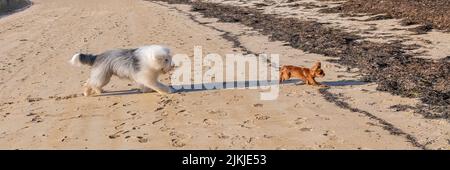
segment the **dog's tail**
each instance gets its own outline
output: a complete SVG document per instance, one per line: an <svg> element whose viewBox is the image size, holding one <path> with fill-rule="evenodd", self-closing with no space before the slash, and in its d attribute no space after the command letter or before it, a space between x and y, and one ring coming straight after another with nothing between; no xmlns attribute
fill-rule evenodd
<svg viewBox="0 0 450 170"><path fill-rule="evenodd" d="M92 66L94 63L97 57L96 55L88 54L76 53L69 62L73 65L76 66L87 65Z"/></svg>

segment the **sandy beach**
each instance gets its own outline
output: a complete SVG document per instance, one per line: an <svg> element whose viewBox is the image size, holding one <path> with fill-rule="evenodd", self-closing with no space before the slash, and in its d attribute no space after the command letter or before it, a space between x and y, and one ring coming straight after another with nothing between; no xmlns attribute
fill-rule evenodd
<svg viewBox="0 0 450 170"><path fill-rule="evenodd" d="M331 57L294 48L281 41L272 41L270 37L238 22L220 22L215 18L206 18L201 13L190 10L192 6L183 4L170 4L158 1L128 0L33 0L33 5L25 10L0 19L0 149L224 149L414 149L450 149L450 121L446 119L429 119L411 109L399 109L394 106L414 106L422 101L416 98L407 98L376 90L377 83L360 81L361 75L358 70L329 61ZM174 94L140 93L133 89L138 88L132 82L114 77L104 89L110 93L95 97L83 97L82 86L89 74L89 66L73 67L67 61L77 52L99 53L114 48L133 48L148 44L161 44L171 47L174 53L182 53L194 56L194 46L202 46L203 54L214 53L222 55L233 53L280 54L280 64L310 66L316 61L321 60L326 76L317 80L331 87L325 91L293 81L281 85L278 100L260 101L260 89L229 89L182 91ZM398 20L373 21L368 26L354 20L338 19L338 14L326 14L316 15L317 9L294 14L315 20L331 22L333 27L347 27L350 32L371 27L378 27L371 34L364 32L360 34L375 42L388 40L379 37L396 38L411 37L406 44L423 44L421 58L440 59L450 54L450 40L442 37L450 37L450 33L435 31L421 35L411 35L406 30L392 31ZM291 17L293 12L286 9L273 9L269 7L261 11L269 13L281 13ZM165 83L170 84L169 75L165 75L160 79ZM214 1L220 3L239 5L239 3Z"/></svg>

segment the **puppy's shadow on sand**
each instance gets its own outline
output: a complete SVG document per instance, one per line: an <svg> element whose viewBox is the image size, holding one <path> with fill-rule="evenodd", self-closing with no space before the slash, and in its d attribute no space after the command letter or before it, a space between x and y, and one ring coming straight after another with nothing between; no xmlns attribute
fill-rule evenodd
<svg viewBox="0 0 450 170"><path fill-rule="evenodd" d="M328 86L356 86L368 84L369 82L362 81L356 80L340 80L338 81L325 81L320 83L327 85Z"/></svg>
<svg viewBox="0 0 450 170"><path fill-rule="evenodd" d="M279 82L274 80L272 81L268 81L262 83L258 81L240 81L216 83L204 83L203 85L199 84L178 85L170 86L176 89L176 93L183 93L204 91L219 90L231 89L244 88L257 88L262 86L266 86L275 85ZM340 80L338 81L329 81L319 82L325 85L333 87L342 86L353 86L364 85L368 83L363 81L353 80ZM106 91L98 96L114 96L138 94L142 94L139 89L133 89L129 90L111 91ZM284 81L279 85L293 84L298 85L305 85L304 82L298 79L293 79Z"/></svg>

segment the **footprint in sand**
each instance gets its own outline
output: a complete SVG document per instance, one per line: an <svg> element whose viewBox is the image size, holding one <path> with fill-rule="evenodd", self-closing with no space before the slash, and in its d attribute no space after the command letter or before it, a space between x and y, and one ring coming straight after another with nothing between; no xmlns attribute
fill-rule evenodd
<svg viewBox="0 0 450 170"><path fill-rule="evenodd" d="M264 134L263 137L267 139L270 139L274 137L274 136Z"/></svg>
<svg viewBox="0 0 450 170"><path fill-rule="evenodd" d="M315 116L323 120L330 120L330 118L329 117L316 114Z"/></svg>
<svg viewBox="0 0 450 170"><path fill-rule="evenodd" d="M233 103L237 103L241 101L240 100L244 98L244 96L233 96L233 98L226 101L228 102L225 103L229 104Z"/></svg>
<svg viewBox="0 0 450 170"><path fill-rule="evenodd" d="M164 119L161 118L159 119L158 119L152 122L153 126L154 125L162 121Z"/></svg>
<svg viewBox="0 0 450 170"><path fill-rule="evenodd" d="M70 94L72 95L62 96L55 96L57 95L53 96L50 96L47 98L51 99L55 99L56 101L65 100L78 97L81 95L75 94Z"/></svg>
<svg viewBox="0 0 450 170"><path fill-rule="evenodd" d="M208 126L212 126L217 125L217 121L215 121L211 119L204 119L203 122L204 125Z"/></svg>
<svg viewBox="0 0 450 170"><path fill-rule="evenodd" d="M244 149L248 149L249 146L254 145L255 139L257 138L253 137L243 136L237 136L239 135L232 137L231 140L232 145L236 147L240 146L241 147Z"/></svg>
<svg viewBox="0 0 450 170"><path fill-rule="evenodd" d="M264 114L255 114L255 118L258 120L267 120L271 117Z"/></svg>
<svg viewBox="0 0 450 170"><path fill-rule="evenodd" d="M173 132L174 128L169 127L166 123L162 123L164 124L159 128L161 132L168 132L166 131L172 130Z"/></svg>
<svg viewBox="0 0 450 170"><path fill-rule="evenodd" d="M171 145L174 147L184 147L186 144L181 141L180 139L171 139Z"/></svg>
<svg viewBox="0 0 450 170"><path fill-rule="evenodd" d="M2 117L5 118L9 115L11 114L8 112L4 114L3 113Z"/></svg>
<svg viewBox="0 0 450 170"><path fill-rule="evenodd" d="M172 146L175 147L184 147L186 145L186 141L189 137L188 135L180 133L175 131L172 131L168 134L171 136L171 140L170 141Z"/></svg>
<svg viewBox="0 0 450 170"><path fill-rule="evenodd" d="M164 107L158 107L154 110L155 112L160 111L164 109Z"/></svg>
<svg viewBox="0 0 450 170"><path fill-rule="evenodd" d="M250 129L254 127L253 121L249 120L245 120L243 123L239 124L242 128L245 128Z"/></svg>
<svg viewBox="0 0 450 170"><path fill-rule="evenodd" d="M226 134L219 132L221 133L216 133L215 135L220 139L227 139L230 137L228 135L224 135Z"/></svg>
<svg viewBox="0 0 450 170"><path fill-rule="evenodd" d="M294 122L296 125L300 125L306 122L307 120L307 118L303 117L298 117L298 118L294 120Z"/></svg>
<svg viewBox="0 0 450 170"><path fill-rule="evenodd" d="M150 139L140 136L135 137L137 138L139 143L147 143L149 140Z"/></svg>
<svg viewBox="0 0 450 170"><path fill-rule="evenodd" d="M44 99L39 97L32 98L34 97L27 97L27 99L26 100L31 103L34 102L40 101Z"/></svg>
<svg viewBox="0 0 450 170"><path fill-rule="evenodd" d="M39 123L45 121L40 117L41 116L36 114L36 113L30 113L25 116L33 116L32 120L29 122L34 123Z"/></svg>
<svg viewBox="0 0 450 170"><path fill-rule="evenodd" d="M1 104L0 105L0 106L7 105L11 105L15 103L13 102L6 102Z"/></svg>
<svg viewBox="0 0 450 170"><path fill-rule="evenodd" d="M114 127L116 130L117 130L123 127L126 123L124 122Z"/></svg>
<svg viewBox="0 0 450 170"><path fill-rule="evenodd" d="M223 117L227 116L228 114L228 113L218 109L211 109L206 111L210 114L212 114L217 115Z"/></svg>
<svg viewBox="0 0 450 170"><path fill-rule="evenodd" d="M305 128L301 128L300 131L305 132L309 132L313 130L314 129L307 127L303 127Z"/></svg>
<svg viewBox="0 0 450 170"><path fill-rule="evenodd" d="M182 109L178 111L177 111L175 115L183 114L183 116L185 116L189 115L189 114L186 109Z"/></svg>
<svg viewBox="0 0 450 170"><path fill-rule="evenodd" d="M252 107L263 107L263 104L257 103L252 105L254 106Z"/></svg>
<svg viewBox="0 0 450 170"><path fill-rule="evenodd" d="M113 134L108 136L110 139L114 139L120 137L120 134L124 134L130 132L128 131L120 130L118 131Z"/></svg>

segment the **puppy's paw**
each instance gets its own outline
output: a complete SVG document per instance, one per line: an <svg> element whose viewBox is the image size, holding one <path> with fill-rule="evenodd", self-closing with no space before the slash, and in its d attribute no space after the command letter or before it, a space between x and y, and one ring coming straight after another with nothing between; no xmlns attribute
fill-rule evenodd
<svg viewBox="0 0 450 170"><path fill-rule="evenodd" d="M318 86L318 87L323 88L329 88L329 86L327 85L321 84L319 85Z"/></svg>

